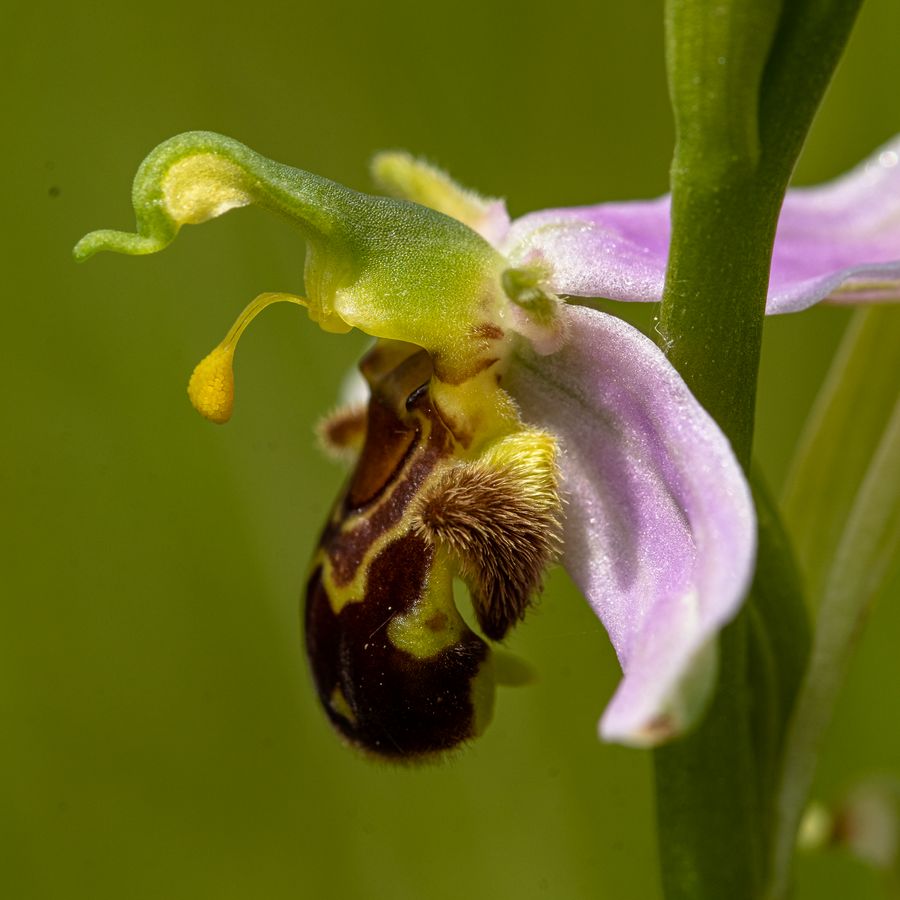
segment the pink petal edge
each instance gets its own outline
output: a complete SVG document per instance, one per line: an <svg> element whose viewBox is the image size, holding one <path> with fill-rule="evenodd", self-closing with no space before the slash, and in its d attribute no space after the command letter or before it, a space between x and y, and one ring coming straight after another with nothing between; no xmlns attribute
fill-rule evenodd
<svg viewBox="0 0 900 900"><path fill-rule="evenodd" d="M840 302L900 300L900 136L896 137L851 171L824 185L787 191L774 245L767 314L801 311L825 299ZM670 232L669 213L669 195L650 200L540 211L514 221L500 247L513 265L525 265L539 261L551 267L551 287L560 294L642 302L658 302L662 294Z"/></svg>
<svg viewBox="0 0 900 900"><path fill-rule="evenodd" d="M755 515L749 489L728 441L654 343L621 320L587 308L568 306L569 340L559 352L543 357L524 349L510 368L506 385L519 404L525 420L552 432L560 439L562 484L567 503L563 563L606 627L625 674L601 721L601 735L607 740L643 746L659 743L690 726L715 683L715 635L739 610L752 576L756 542Z"/></svg>

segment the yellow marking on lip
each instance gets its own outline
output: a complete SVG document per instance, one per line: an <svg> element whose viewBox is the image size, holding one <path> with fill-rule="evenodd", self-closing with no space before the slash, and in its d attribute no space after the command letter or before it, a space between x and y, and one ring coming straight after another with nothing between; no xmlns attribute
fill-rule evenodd
<svg viewBox="0 0 900 900"><path fill-rule="evenodd" d="M453 602L447 586L451 582L453 574L448 555L437 551L429 573L427 585L423 594L408 612L393 618L388 627L388 637L393 645L419 659L427 659L435 656L447 648L459 643L468 629Z"/></svg>
<svg viewBox="0 0 900 900"><path fill-rule="evenodd" d="M382 550L399 537L412 529L411 509L413 505L411 501L397 522L372 538L355 570L352 580L340 586L335 581L333 564L327 551L321 547L315 557L313 568L321 564L321 581L333 612L338 615L346 604L365 601L366 597L369 567ZM382 496L361 514L347 516L342 523L342 532L352 530L375 514L384 505L392 502L393 493L392 489L384 492ZM426 415L421 420L420 447L427 447L433 423ZM392 482L394 488L403 481L410 467L416 464L417 451L406 460L403 467ZM417 493L430 483L442 467L438 464L426 476L418 489Z"/></svg>

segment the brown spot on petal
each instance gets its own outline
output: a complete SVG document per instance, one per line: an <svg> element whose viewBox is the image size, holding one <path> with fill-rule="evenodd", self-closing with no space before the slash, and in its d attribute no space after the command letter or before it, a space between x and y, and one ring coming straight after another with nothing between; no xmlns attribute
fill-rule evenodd
<svg viewBox="0 0 900 900"><path fill-rule="evenodd" d="M678 732L677 724L673 716L668 713L662 713L647 722L641 730L641 737L650 745L660 744L676 736Z"/></svg>
<svg viewBox="0 0 900 900"><path fill-rule="evenodd" d="M447 614L442 611L438 611L427 619L424 624L430 631L439 632L447 628L449 620Z"/></svg>

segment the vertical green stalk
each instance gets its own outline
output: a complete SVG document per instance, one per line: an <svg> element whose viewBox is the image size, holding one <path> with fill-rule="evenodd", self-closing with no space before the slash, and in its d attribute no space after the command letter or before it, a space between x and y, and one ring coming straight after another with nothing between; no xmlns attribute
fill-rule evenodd
<svg viewBox="0 0 900 900"><path fill-rule="evenodd" d="M755 180L746 173L735 173L724 186L694 185L682 175L673 175L672 240L666 287L660 314L660 329L665 338L664 350L690 387L725 432L745 470L750 465L757 377L771 252L781 197L760 197L757 203L750 200L760 193ZM682 189L678 182L689 181Z"/></svg>
<svg viewBox="0 0 900 900"><path fill-rule="evenodd" d="M720 637L720 674L716 694L704 722L687 738L654 751L658 830L662 884L666 900L749 900L760 896L764 853L760 840L762 813L755 789L756 778L745 675L747 668L747 622L743 617Z"/></svg>
<svg viewBox="0 0 900 900"><path fill-rule="evenodd" d="M745 468L749 465L757 374L771 250L783 191L760 190L760 161L759 96L768 55L778 29L783 0L733 0L711 7L702 0L669 0L666 9L668 79L676 128L676 143L671 172L672 204L672 234L660 322L666 353L699 399L724 430Z"/></svg>
<svg viewBox="0 0 900 900"><path fill-rule="evenodd" d="M862 0L723 0L712 5L701 0L668 0L666 11L668 77L676 128L676 146L672 168L672 237L660 322L664 349L695 394L727 434L740 461L748 468L751 453L757 374L772 248L781 202L806 133L848 36ZM772 806L773 762L758 748L779 746L759 729L773 727L778 735L790 708L768 715L764 709L779 689L755 690L751 672L768 659L774 671L795 671L805 649L780 639L783 623L771 618L771 605L750 598L754 628L746 611L722 633L720 682L708 716L689 738L655 752L657 808L664 893L668 900L753 900L764 891ZM771 543L768 534L760 538L761 561ZM803 599L793 593L784 600L800 608Z"/></svg>

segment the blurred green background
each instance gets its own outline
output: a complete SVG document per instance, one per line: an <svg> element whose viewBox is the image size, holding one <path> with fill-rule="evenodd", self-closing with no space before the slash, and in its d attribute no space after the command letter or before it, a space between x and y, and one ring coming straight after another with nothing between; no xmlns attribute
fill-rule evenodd
<svg viewBox="0 0 900 900"><path fill-rule="evenodd" d="M2 403L3 570L0 639L0 896L7 898L320 898L324 899L658 898L649 756L598 743L594 726L619 674L603 631L561 572L553 576L539 608L508 644L540 672L536 685L502 692L494 723L483 739L445 766L404 770L372 765L340 746L317 707L299 640L298 598L316 533L344 475L315 450L311 427L336 399L339 382L364 345L361 336L325 336L292 307L274 308L257 322L239 355L237 412L231 424L219 429L199 419L184 397L187 376L248 300L263 290L302 291L302 247L297 233L254 209L184 232L166 254L140 259L105 256L76 268L70 247L87 229L131 226L129 186L137 164L158 141L186 129L221 130L269 156L366 189L368 157L379 148L402 147L426 155L483 192L509 197L511 212L662 193L673 139L662 63L662 2L392 3L50 4L7 2L0 42L4 189ZM811 183L839 173L900 129L900 3L869 0L804 155L797 181ZM816 794L829 799L854 775L900 765L896 688L900 680L900 604L881 602L868 626L821 768ZM775 486L782 481L798 431L849 314L824 308L768 323L761 384L757 456ZM802 898L880 897L874 876L846 858L804 860L799 872ZM652 309L616 310L646 329Z"/></svg>

